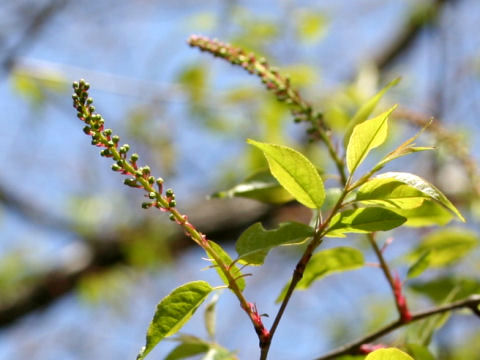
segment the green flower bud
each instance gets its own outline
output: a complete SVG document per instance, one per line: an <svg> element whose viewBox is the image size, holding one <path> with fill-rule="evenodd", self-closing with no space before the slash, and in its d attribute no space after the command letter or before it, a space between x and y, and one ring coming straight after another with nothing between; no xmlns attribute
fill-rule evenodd
<svg viewBox="0 0 480 360"><path fill-rule="evenodd" d="M150 200L151 199L155 199L157 195L155 192L150 192L149 195Z"/></svg>
<svg viewBox="0 0 480 360"><path fill-rule="evenodd" d="M136 180L137 179L130 178L128 178L124 180L124 184L130 187L134 187L137 188L139 185Z"/></svg>
<svg viewBox="0 0 480 360"><path fill-rule="evenodd" d="M110 151L108 149L105 149L101 150L100 154L102 157L109 156L111 155Z"/></svg>
<svg viewBox="0 0 480 360"><path fill-rule="evenodd" d="M145 203L141 203L143 204L141 205L143 209L148 209L154 204L147 202L143 202Z"/></svg>
<svg viewBox="0 0 480 360"><path fill-rule="evenodd" d="M130 160L131 162L135 162L138 161L139 157L139 155L135 153L131 155Z"/></svg>
<svg viewBox="0 0 480 360"><path fill-rule="evenodd" d="M118 143L120 139L118 135L114 135L113 137L112 135L112 142L116 144Z"/></svg>
<svg viewBox="0 0 480 360"><path fill-rule="evenodd" d="M171 200L168 205L170 208L174 208L176 206L176 202L175 200Z"/></svg>
<svg viewBox="0 0 480 360"><path fill-rule="evenodd" d="M121 169L121 167L117 164L115 163L114 165L113 163L111 167L113 171L120 171Z"/></svg>
<svg viewBox="0 0 480 360"><path fill-rule="evenodd" d="M149 175L151 171L149 166L145 166L141 168L142 174L145 175Z"/></svg>
<svg viewBox="0 0 480 360"><path fill-rule="evenodd" d="M172 197L174 196L174 192L173 189L169 188L170 189L167 189L165 194L166 194L167 197Z"/></svg>

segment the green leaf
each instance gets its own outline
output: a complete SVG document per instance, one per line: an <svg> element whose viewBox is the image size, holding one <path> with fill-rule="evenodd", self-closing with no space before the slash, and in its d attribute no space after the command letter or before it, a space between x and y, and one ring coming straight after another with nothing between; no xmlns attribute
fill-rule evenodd
<svg viewBox="0 0 480 360"><path fill-rule="evenodd" d="M182 343L175 347L167 356L164 360L176 360L183 359L208 352L210 348L209 344L201 342L195 343L190 343Z"/></svg>
<svg viewBox="0 0 480 360"><path fill-rule="evenodd" d="M215 339L216 314L215 312L217 301L218 303L219 295L217 291L212 297L210 301L206 307L205 306L204 319L205 327L210 338L211 339Z"/></svg>
<svg viewBox="0 0 480 360"><path fill-rule="evenodd" d="M346 130L344 137L344 148L346 148L349 143L350 138L355 127L359 124L365 121L370 115L376 107L378 103L387 91L392 87L398 84L401 78L395 78L374 96L368 100L365 104L361 106L350 121Z"/></svg>
<svg viewBox="0 0 480 360"><path fill-rule="evenodd" d="M157 306L154 316L147 331L146 340L146 344L138 354L137 360L144 359L147 354L164 338L174 334L186 323L212 290L212 288L206 281L195 281L183 285L177 288L164 298L160 302Z"/></svg>
<svg viewBox="0 0 480 360"><path fill-rule="evenodd" d="M408 270L407 274L407 278L410 279L416 277L420 275L429 267L430 263L430 259L429 258L431 253L430 251L426 251L418 257L414 264L412 264Z"/></svg>
<svg viewBox="0 0 480 360"><path fill-rule="evenodd" d="M340 188L334 187L335 188L330 188L326 189L326 197L321 209L323 211L327 211L332 209L342 195L344 191ZM345 199L346 202L349 199Z"/></svg>
<svg viewBox="0 0 480 360"><path fill-rule="evenodd" d="M425 199L430 199L430 196L411 186L395 179L389 178L373 178L360 187L356 197L356 201L360 201L365 204L373 204L380 205L391 208L410 209L418 207L422 204Z"/></svg>
<svg viewBox="0 0 480 360"><path fill-rule="evenodd" d="M418 280L407 283L410 289L420 294L422 294L428 297L433 301L437 303L442 302L446 298L455 290L455 295L452 301L466 298L471 295L480 293L480 282L478 279L465 277L461 278L449 276L442 277L427 281L418 281Z"/></svg>
<svg viewBox="0 0 480 360"><path fill-rule="evenodd" d="M215 343L207 342L195 336L187 335L182 335L174 339L174 340L179 342L180 344L169 353L165 359L166 360L178 360L192 357L193 356L206 353L202 359L219 360L238 360L236 356L231 352Z"/></svg>
<svg viewBox="0 0 480 360"><path fill-rule="evenodd" d="M422 178L416 175L410 173L398 172L387 172L377 176L376 179L393 179L408 185L420 191L446 208L456 215L462 222L466 222L464 218L461 214L456 208L446 197L441 191L431 184Z"/></svg>
<svg viewBox="0 0 480 360"><path fill-rule="evenodd" d="M413 209L394 209L394 211L400 215L404 216L408 220L404 224L405 226L416 227L423 227L427 226L438 225L442 226L447 224L453 217L453 214L435 201L425 200L421 206Z"/></svg>
<svg viewBox="0 0 480 360"><path fill-rule="evenodd" d="M428 256L428 266L435 267L441 267L453 264L465 256L477 246L479 242L479 238L474 232L463 229L455 228L450 228L448 229L442 229L430 233L422 239L419 245L408 256L410 259L419 257L422 254L427 252L431 255Z"/></svg>
<svg viewBox="0 0 480 360"><path fill-rule="evenodd" d="M249 177L239 184L228 190L215 193L210 196L214 198L226 198L239 197L248 198L263 202L265 203L280 204L290 201L294 199L278 182L271 174L269 171L261 171Z"/></svg>
<svg viewBox="0 0 480 360"><path fill-rule="evenodd" d="M323 182L314 165L302 154L288 147L272 144L263 143L248 139L247 142L262 150L269 164L270 170L272 174L287 191L298 201L307 207L315 209L321 207L325 198L325 194Z"/></svg>
<svg viewBox="0 0 480 360"><path fill-rule="evenodd" d="M314 254L308 264L305 270L302 278L296 287L296 290L303 290L309 288L313 282L333 273L357 269L364 265L364 258L362 252L357 249L349 247L338 247L320 251ZM288 283L284 288L276 301L279 302L283 300L290 283Z"/></svg>
<svg viewBox="0 0 480 360"><path fill-rule="evenodd" d="M230 265L234 262L233 261L227 252L218 244L210 240L208 242L212 248L219 256L225 264ZM244 278L240 270L235 266L230 266L230 272L235 279L237 279L236 282L240 290L242 291L245 289L246 283ZM228 279L218 266L214 267L225 285L229 285ZM212 264L216 265L215 260Z"/></svg>
<svg viewBox="0 0 480 360"><path fill-rule="evenodd" d="M224 348L223 347L215 346L216 347L212 347L202 360L238 360L237 356L236 356L231 352Z"/></svg>
<svg viewBox="0 0 480 360"><path fill-rule="evenodd" d="M419 132L409 139L403 143L397 148L393 151L387 155L374 167L374 171L377 171L383 167L384 165L393 160L415 152L430 150L434 150L434 147L415 147L414 141L424 132L427 127L431 124L432 120L430 120Z"/></svg>
<svg viewBox="0 0 480 360"><path fill-rule="evenodd" d="M368 208L363 208L348 210L338 213L332 218L331 223L326 235L330 237L338 237L345 233L365 233L377 231L387 231L402 225L407 219L390 210L378 207L366 207Z"/></svg>
<svg viewBox="0 0 480 360"><path fill-rule="evenodd" d="M363 161L371 150L383 144L387 137L388 129L387 121L391 113L395 110L396 105L389 110L373 118L356 125L349 140L346 153L347 167L351 175Z"/></svg>
<svg viewBox="0 0 480 360"><path fill-rule="evenodd" d="M428 347L418 344L412 343L408 343L410 344L406 344L406 347L409 352L414 358L416 360L435 360L434 356L431 353L428 348Z"/></svg>
<svg viewBox="0 0 480 360"><path fill-rule="evenodd" d="M382 349L376 350L368 354L365 360L414 360L414 359L404 352L400 351L399 349L393 348L385 348L387 349Z"/></svg>
<svg viewBox="0 0 480 360"><path fill-rule="evenodd" d="M244 262L253 265L262 265L269 250L275 247L283 245L291 245L303 243L306 238L313 236L315 230L307 225L294 222L288 222L280 224L278 228L273 230L265 230L261 224L257 222L244 231L236 243L236 249L240 259Z"/></svg>

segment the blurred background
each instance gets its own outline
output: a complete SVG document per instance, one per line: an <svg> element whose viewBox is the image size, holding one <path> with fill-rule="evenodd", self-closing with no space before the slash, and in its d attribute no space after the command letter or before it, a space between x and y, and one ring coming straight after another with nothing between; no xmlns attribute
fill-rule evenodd
<svg viewBox="0 0 480 360"><path fill-rule="evenodd" d="M140 157L140 164L149 164L154 175L163 177L176 193L178 205L200 229L232 251L239 232L256 220L271 226L285 220L309 221L309 214L294 204L274 206L243 199L207 199L208 195L231 187L265 164L261 156L245 145L245 138L287 144L303 151L325 172L328 186L335 186L334 169L322 144L306 142L305 126L294 124L287 108L264 89L258 78L186 45L190 34L204 34L264 55L292 79L292 83L317 110L323 112L334 133L340 135L357 108L398 75L403 79L382 101L379 111L396 103L400 105L391 126L391 140L377 153L384 154L418 131L434 115L439 121L417 141L420 145L435 145L438 151L418 154L393 164L391 170L411 171L432 181L450 197L468 219L467 225L451 221L478 234L480 211L478 174L480 94L480 3L476 0L238 1L232 0L190 1L118 0L114 1L22 0L0 3L0 235L0 359L134 359L144 340L156 303L178 285L203 278L215 285L221 285L216 274L201 257L205 255L193 246L161 212L141 210L142 193L121 185L124 179L110 170L110 162L97 154L71 107L71 82L85 77L90 83L97 110L108 124ZM396 318L389 287L378 268L368 267L327 277L308 290L294 295L271 348L271 359L310 359ZM472 249L458 262L452 261L447 268L429 270L420 278L407 282L407 293L412 309L421 309L452 296L462 297L480 291L478 249ZM429 346L436 359L476 359L480 351L480 330L478 318L457 313L450 318L427 325L439 329ZM276 314L275 299L290 276L299 253L294 249L273 250L264 267L254 270L247 282L246 298L257 303L260 313ZM217 342L236 353L241 360L258 358L257 338L234 297L225 290L217 303ZM380 241L394 239L385 256L403 279L410 260L405 259L428 229L408 229L380 235ZM415 331L426 331L424 323L393 334L383 342L397 344L416 338ZM324 247L347 244L364 250L367 260L376 261L364 240L355 238L329 240ZM182 332L206 337L201 307ZM148 357L162 360L176 344L165 340Z"/></svg>

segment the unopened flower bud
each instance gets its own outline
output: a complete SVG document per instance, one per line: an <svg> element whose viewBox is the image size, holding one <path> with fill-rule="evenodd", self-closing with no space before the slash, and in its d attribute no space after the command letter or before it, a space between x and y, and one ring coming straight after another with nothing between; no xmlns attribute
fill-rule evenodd
<svg viewBox="0 0 480 360"><path fill-rule="evenodd" d="M149 166L145 166L141 168L142 174L145 175L150 175L150 173L151 171Z"/></svg>
<svg viewBox="0 0 480 360"><path fill-rule="evenodd" d="M111 155L110 151L108 149L105 149L101 150L100 154L102 157L106 157Z"/></svg>
<svg viewBox="0 0 480 360"><path fill-rule="evenodd" d="M148 209L154 204L147 202L143 202L145 203L141 203L143 204L141 205L143 209Z"/></svg>

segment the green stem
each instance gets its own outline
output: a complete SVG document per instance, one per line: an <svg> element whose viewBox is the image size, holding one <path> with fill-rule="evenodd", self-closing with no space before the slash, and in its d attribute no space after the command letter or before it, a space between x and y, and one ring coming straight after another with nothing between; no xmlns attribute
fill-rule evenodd
<svg viewBox="0 0 480 360"><path fill-rule="evenodd" d="M179 212L175 207L171 207L167 198L157 191L147 179L141 176L135 176L135 180L140 184L146 192L155 194L155 199L160 207L167 210L173 216L173 220L175 220L191 238L197 244L214 260L221 271L225 276L228 282L228 286L235 295L239 301L242 309L247 313L258 335L261 344L265 342L264 337L268 335L257 313L246 299L230 271L230 264L226 264L211 246L207 240L205 235L198 231L193 225L188 222L186 217ZM100 130L92 130L100 143L107 146L113 160L121 164L121 168L125 171L131 174L136 174L137 170L133 165L122 156L116 146L109 145L110 142L106 135ZM85 118L92 118L92 114L90 108L86 105L82 103L82 113Z"/></svg>

